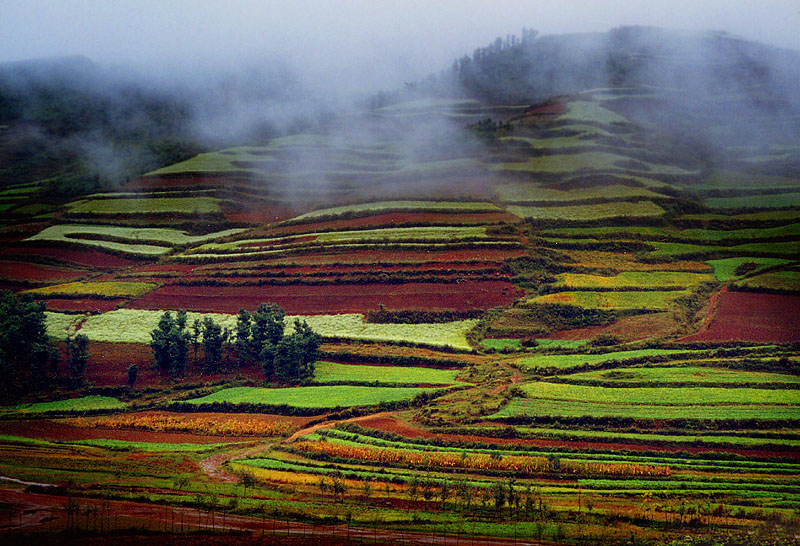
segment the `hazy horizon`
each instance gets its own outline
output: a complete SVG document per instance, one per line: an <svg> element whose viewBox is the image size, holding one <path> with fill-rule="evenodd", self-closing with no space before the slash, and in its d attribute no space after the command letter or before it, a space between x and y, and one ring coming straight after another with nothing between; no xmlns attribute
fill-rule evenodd
<svg viewBox="0 0 800 546"><path fill-rule="evenodd" d="M419 1L316 0L287 5L283 2L236 0L224 2L176 0L166 3L147 0L132 2L83 0L66 3L42 0L21 3L5 1L0 26L0 62L80 54L104 65L122 65L173 77L195 73L199 69L232 70L263 63L282 64L299 74L307 84L350 94L356 87L368 92L398 86L448 67L453 60L508 34L519 34L523 26L545 34L604 32L623 25L643 25L685 30L715 30L780 47L800 50L800 9L795 2L779 0L758 3L709 1L637 2L567 0L551 6L504 0L488 4L474 0L429 2Z"/></svg>

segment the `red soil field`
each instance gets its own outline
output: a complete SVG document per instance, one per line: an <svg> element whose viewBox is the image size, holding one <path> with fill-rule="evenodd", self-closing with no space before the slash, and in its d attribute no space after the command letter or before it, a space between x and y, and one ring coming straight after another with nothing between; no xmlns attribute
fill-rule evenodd
<svg viewBox="0 0 800 546"><path fill-rule="evenodd" d="M712 318L704 329L698 333L681 339L686 342L701 341L735 341L772 342L783 343L800 341L800 296L728 291L723 289L719 294Z"/></svg>
<svg viewBox="0 0 800 546"><path fill-rule="evenodd" d="M793 450L785 450L769 451L754 449L716 447L679 446L609 442L588 442L564 440L505 438L470 435L446 434L434 433L418 428L411 424L399 420L392 416L377 416L359 420L358 425L366 428L395 433L408 438L438 439L448 441L457 441L504 445L526 445L540 447L563 447L580 450L615 451L651 451L705 453L713 452L730 453L748 456L767 457L785 457L793 459L800 459L800 452Z"/></svg>
<svg viewBox="0 0 800 546"><path fill-rule="evenodd" d="M0 255L11 256L31 256L47 258L67 263L98 268L109 268L126 267L140 262L133 261L119 256L95 250L83 249L61 248L56 246L48 247L31 247L15 246L0 250Z"/></svg>
<svg viewBox="0 0 800 546"><path fill-rule="evenodd" d="M457 263L472 262L500 262L507 259L528 255L524 249L499 249L493 248L481 249L475 248L471 249L416 251L366 250L356 250L344 253L301 255L259 262L264 265L276 264L280 265L285 264L311 265L322 264L381 264L404 263L419 264L431 262ZM245 267L253 266L255 262L244 262Z"/></svg>
<svg viewBox="0 0 800 546"><path fill-rule="evenodd" d="M466 281L458 283L414 283L392 284L326 285L233 286L218 287L167 286L144 295L126 307L155 310L180 309L202 312L236 313L242 308L253 310L262 302L276 303L290 314L316 314L361 313L378 309L381 303L388 310L477 310L508 305L523 295L523 291L507 281Z"/></svg>
<svg viewBox="0 0 800 546"><path fill-rule="evenodd" d="M217 274L229 271L233 276L239 268L251 275L255 275L263 272L265 275L282 273L290 275L317 274L327 274L331 273L350 274L392 272L412 271L417 272L436 272L446 270L453 270L469 272L477 270L486 270L495 269L499 271L497 262L441 263L427 263L419 265L413 264L395 264L379 265L365 264L302 266L273 267L262 265L257 267L227 268L222 264L216 264L212 267L197 268L186 275L192 277L207 278L210 272Z"/></svg>
<svg viewBox="0 0 800 546"><path fill-rule="evenodd" d="M428 224L447 225L469 224L474 225L491 224L505 222L511 223L520 221L517 217L504 212L470 213L440 213L418 212L396 212L356 218L325 221L281 227L271 230L267 233L274 236L313 232L324 230L345 230L384 227L391 227L403 225L424 225Z"/></svg>
<svg viewBox="0 0 800 546"><path fill-rule="evenodd" d="M73 426L62 422L41 419L39 420L16 420L0 421L0 434L15 435L42 439L68 441L95 439L107 439L161 443L184 443L205 444L238 441L231 437L201 435L182 433L172 433L117 429Z"/></svg>
<svg viewBox="0 0 800 546"><path fill-rule="evenodd" d="M100 298L82 298L78 299L66 298L54 298L38 300L46 304L48 310L55 311L65 311L88 312L100 313L114 310L128 299L123 298L106 299Z"/></svg>
<svg viewBox="0 0 800 546"><path fill-rule="evenodd" d="M127 368L134 363L138 368L137 380L135 384L136 388L151 386L167 387L173 384L170 378L162 377L154 367L152 350L149 345L129 343L111 343L90 341L89 351L90 357L85 373L85 377L87 381L99 386L119 386L127 384ZM189 357L185 374L185 380L211 381L231 378L231 374L202 375L202 364L194 362L194 353L190 346ZM235 376L239 378L256 381L263 381L264 377L260 369L254 368L246 368L236 372ZM202 360L202 349L198 355Z"/></svg>
<svg viewBox="0 0 800 546"><path fill-rule="evenodd" d="M274 206L264 207L255 210L235 211L226 212L225 216L228 221L238 223L262 224L276 222L290 219L298 214L296 210L286 205L272 205Z"/></svg>
<svg viewBox="0 0 800 546"><path fill-rule="evenodd" d="M10 280L14 280L57 283L70 281L86 275L86 271L82 271L71 269L65 269L52 266L13 261L2 261L0 264L0 277Z"/></svg>

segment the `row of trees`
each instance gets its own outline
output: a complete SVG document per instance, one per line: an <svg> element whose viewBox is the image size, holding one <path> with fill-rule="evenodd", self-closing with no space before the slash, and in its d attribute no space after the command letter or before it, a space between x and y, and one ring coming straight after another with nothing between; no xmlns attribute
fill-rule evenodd
<svg viewBox="0 0 800 546"><path fill-rule="evenodd" d="M190 343L193 347L195 362L201 346L203 355L203 372L215 373L224 368L237 368L256 365L261 367L267 379L287 383L304 381L312 379L321 339L304 321L295 320L292 334L286 334L285 311L274 304L261 304L253 314L241 309L234 332L214 322L210 317L194 321L189 329L186 310L179 311L174 315L168 311L161 316L158 326L151 333L151 346L157 367L163 374L175 377L183 376L189 355ZM235 359L229 359L232 352Z"/></svg>
<svg viewBox="0 0 800 546"><path fill-rule="evenodd" d="M10 292L2 292L0 296L0 394L7 396L14 396L42 389L58 381L63 382L64 378L60 369L60 352L47 335L45 320L45 305L34 301L29 295L20 297ZM80 334L66 340L66 380L73 384L81 383L89 357L87 336Z"/></svg>

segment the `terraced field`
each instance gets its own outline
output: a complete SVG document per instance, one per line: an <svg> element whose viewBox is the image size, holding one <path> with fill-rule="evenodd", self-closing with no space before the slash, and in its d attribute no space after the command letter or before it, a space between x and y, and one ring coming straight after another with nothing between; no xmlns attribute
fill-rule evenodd
<svg viewBox="0 0 800 546"><path fill-rule="evenodd" d="M798 291L798 178L753 173L738 163L724 172L646 138L625 101L652 100L659 90L608 88L530 105L487 105L468 100L424 100L375 108L369 123L420 123L435 113L456 122L463 148L442 150L438 133L415 144L414 154L379 130L369 139L336 138L337 122L318 134L290 135L259 145L222 149L153 171L109 194L92 194L47 211L56 215L1 232L0 282L47 305L46 332L66 358L66 337L89 336L89 358L80 381L63 361L52 392L7 404L0 411L0 476L76 488L79 506L111 501L164 510L163 520L201 513L189 530L207 529L216 518L229 518L230 530L259 530L275 524L316 533L382 533L399 543L408 532L445 544L476 541L619 544L698 536L699 541L754 528L760 533L797 529L800 422ZM314 374L301 384L268 381L258 354L246 360L236 336L239 310L255 311L261 303L274 303L286 311L287 336L298 318L322 337ZM173 376L155 369L150 343L164 311L188 310L187 325L213 319L223 337L217 370L208 370L203 335L188 333L184 374ZM38 190L34 185L3 189L0 205L13 214ZM786 162L785 154L738 150L744 162ZM129 513L129 527L146 527L146 519ZM500 116L500 125L481 124L487 115Z"/></svg>

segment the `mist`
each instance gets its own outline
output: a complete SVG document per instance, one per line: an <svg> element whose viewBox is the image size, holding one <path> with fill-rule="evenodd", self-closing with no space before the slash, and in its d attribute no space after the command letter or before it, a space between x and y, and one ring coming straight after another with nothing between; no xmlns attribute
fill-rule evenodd
<svg viewBox="0 0 800 546"><path fill-rule="evenodd" d="M263 144L276 137L305 132L336 134L336 147L363 147L375 142L392 142L394 170L429 156L451 159L481 156L480 142L456 136L466 122L439 115L405 121L376 119L369 111L400 102L428 97L473 98L485 103L532 103L556 95L570 95L594 88L643 85L672 90L660 105L633 102L619 106L634 120L699 140L710 156L720 156L719 149L737 144L735 135L757 136L766 142L798 142L798 62L800 11L793 2L670 2L585 2L570 0L547 6L508 1L494 2L490 11L483 2L360 1L320 1L294 3L250 1L210 2L29 2L6 5L0 27L0 85L10 99L0 102L6 119L35 122L25 136L56 152L68 168L48 173L78 172L90 181L68 195L92 187L117 186L148 171L202 152L233 146ZM316 155L295 158L285 169L310 172L332 158L329 152L314 151ZM537 32L525 45L507 41L526 27ZM755 128L751 121L769 113L771 122ZM653 30L649 25L683 30ZM735 93L735 102L719 98ZM5 157L18 158L12 149ZM329 180L334 191L340 182Z"/></svg>

